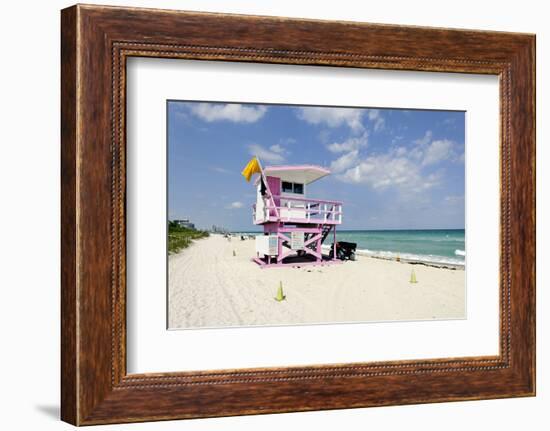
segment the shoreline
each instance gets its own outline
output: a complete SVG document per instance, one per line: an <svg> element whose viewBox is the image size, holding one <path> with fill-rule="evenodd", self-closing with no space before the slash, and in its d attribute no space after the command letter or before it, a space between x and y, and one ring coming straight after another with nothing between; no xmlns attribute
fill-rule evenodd
<svg viewBox="0 0 550 431"><path fill-rule="evenodd" d="M413 262L397 261L358 254L356 261L346 261L341 264L333 265L262 269L250 259L254 256L254 241L233 236L230 240L221 235L214 234L207 238L197 240L182 252L169 256L168 320L170 329L258 326L416 320L453 319L465 318L465 271ZM287 298L281 302L274 301L280 282ZM419 283L409 283L413 269Z"/></svg>
<svg viewBox="0 0 550 431"><path fill-rule="evenodd" d="M356 253L357 256L361 256L384 260L407 263L415 265L422 265L440 268L446 268L456 270L465 270L465 262L452 262L457 259L455 258L443 256L438 256L391 251L389 250L372 250L357 248ZM231 233L232 238L240 240L240 236L258 235L262 232L255 233L249 232L240 232L238 233ZM323 245L322 248L324 253L328 253L330 249L330 245ZM417 257L411 257L411 255L415 256Z"/></svg>
<svg viewBox="0 0 550 431"><path fill-rule="evenodd" d="M368 258L384 260L390 261L398 263L403 263L413 265L421 265L429 267L446 269L453 270L465 270L465 265L461 264L441 263L437 262L433 262L404 258L400 258L399 261L394 258L372 255L361 255Z"/></svg>
<svg viewBox="0 0 550 431"><path fill-rule="evenodd" d="M422 259L423 255L419 255L418 259L407 257L403 257L391 256L396 252L380 251L369 251L362 249L356 249L356 256L360 256L369 258L385 260L400 263L406 263L414 265L423 265L438 268L444 268L456 270L465 270L465 264L438 261L436 260L431 261L426 259ZM330 246L324 244L322 247L324 251L330 250ZM391 254L385 256L381 253ZM427 254L426 257L430 257Z"/></svg>

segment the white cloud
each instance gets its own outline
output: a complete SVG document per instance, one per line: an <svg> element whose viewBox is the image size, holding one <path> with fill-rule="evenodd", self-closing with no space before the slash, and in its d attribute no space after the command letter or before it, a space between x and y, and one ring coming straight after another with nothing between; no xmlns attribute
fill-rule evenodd
<svg viewBox="0 0 550 431"><path fill-rule="evenodd" d="M365 127L363 123L363 118L366 118L372 125L374 131L376 132L383 129L385 125L385 120L380 110L375 109L340 108L328 107L305 107L297 109L297 117L311 124L321 125L325 125L331 128L339 127L346 124L355 134L365 131ZM323 140L323 135L320 139Z"/></svg>
<svg viewBox="0 0 550 431"><path fill-rule="evenodd" d="M201 103L190 106L191 112L198 117L207 122L222 121L229 121L237 123L252 123L257 121L263 117L267 111L267 107L263 106L249 106L238 104L222 104Z"/></svg>
<svg viewBox="0 0 550 431"><path fill-rule="evenodd" d="M322 124L332 128L338 127L346 124L351 130L358 133L363 131L364 127L361 120L364 110L351 108L316 107L303 107L297 109L297 114L298 118L312 124Z"/></svg>
<svg viewBox="0 0 550 431"><path fill-rule="evenodd" d="M392 144L397 144L405 138L401 135L397 135L392 138Z"/></svg>
<svg viewBox="0 0 550 431"><path fill-rule="evenodd" d="M453 143L449 140L445 139L446 140L436 140L431 142L427 147L424 152L423 162L422 160L423 165L429 165L437 163L441 161L453 158L455 154L454 149Z"/></svg>
<svg viewBox="0 0 550 431"><path fill-rule="evenodd" d="M447 139L437 140L433 140L433 136L432 132L428 130L422 138L414 141L415 146L410 151L410 156L419 161L425 166L432 165L445 160L448 160L456 162L464 162L464 155L458 153L459 148L455 142Z"/></svg>
<svg viewBox="0 0 550 431"><path fill-rule="evenodd" d="M358 149L350 152L343 155L337 159L332 162L330 167L331 171L335 173L339 173L344 171L354 165L358 163Z"/></svg>
<svg viewBox="0 0 550 431"><path fill-rule="evenodd" d="M238 201L234 201L236 202L233 202L227 206L225 207L228 209L239 209L243 207L244 206L242 202Z"/></svg>
<svg viewBox="0 0 550 431"><path fill-rule="evenodd" d="M396 155L399 156L403 156L407 154L407 148L405 147L398 147L395 151Z"/></svg>
<svg viewBox="0 0 550 431"><path fill-rule="evenodd" d="M410 159L405 157L399 157L392 153L386 154L369 156L361 161L356 166L349 169L338 176L340 180L350 183L365 184L376 190L381 190L390 187L397 187L411 191L415 191L426 190L438 184L438 176L434 174L424 178L422 175L420 167Z"/></svg>
<svg viewBox="0 0 550 431"><path fill-rule="evenodd" d="M443 124L449 127L450 128L455 129L456 127L456 117L450 117L443 120Z"/></svg>
<svg viewBox="0 0 550 431"><path fill-rule="evenodd" d="M273 152L278 154L282 154L286 153L286 151L282 145L278 144L276 144L269 147L269 149Z"/></svg>
<svg viewBox="0 0 550 431"><path fill-rule="evenodd" d="M356 137L350 137L342 142L335 142L326 146L328 150L334 153L339 153L349 151L354 151L367 146L368 142L368 135L366 131L360 136Z"/></svg>
<svg viewBox="0 0 550 431"><path fill-rule="evenodd" d="M372 122L373 122L374 127L374 131L378 131L384 128L385 122L385 121L381 114L379 109L369 109L368 112L368 119Z"/></svg>
<svg viewBox="0 0 550 431"><path fill-rule="evenodd" d="M420 140L415 140L411 150L404 146L394 147L382 154L373 154L361 159L358 152L358 148L349 147L347 152L332 162L331 167L341 181L359 184L365 184L376 190L381 190L392 187L408 192L417 192L429 189L436 186L440 183L443 174L441 170L435 173L427 173L423 171L424 167L449 158L454 157L453 143L448 140L432 141L432 134L429 130Z"/></svg>
<svg viewBox="0 0 550 431"><path fill-rule="evenodd" d="M426 168L445 160L456 162L461 160L461 156L456 153L459 147L456 143L447 139L433 140L432 131L427 131L423 137L415 141L409 146L393 146L384 153L370 154L365 157L360 155L360 149L367 146L367 139L366 132L360 137L350 137L344 142L330 144L327 148L334 153L339 153L339 157L331 162L331 170L337 174L336 178L346 183L364 184L375 190L384 190L388 188L394 188L401 192L403 196L411 195L418 197L417 193L430 189L439 185L444 177L444 169L439 169L434 172L432 168Z"/></svg>
<svg viewBox="0 0 550 431"><path fill-rule="evenodd" d="M462 195L449 195L444 198L445 201L451 204L460 203L462 203L464 200L464 196Z"/></svg>
<svg viewBox="0 0 550 431"><path fill-rule="evenodd" d="M273 145L268 149L265 148L260 145L256 144L252 144L248 146L249 154L255 156L259 157L261 161L266 161L272 163L279 163L285 161L284 150L279 144ZM275 150L272 148L275 147Z"/></svg>
<svg viewBox="0 0 550 431"><path fill-rule="evenodd" d="M286 137L288 138L283 138L279 139L279 143L282 145L291 145L297 142L296 139L295 139L291 137Z"/></svg>
<svg viewBox="0 0 550 431"><path fill-rule="evenodd" d="M432 139L432 131L428 130L423 137L414 141L415 144L420 147L426 146Z"/></svg>
<svg viewBox="0 0 550 431"><path fill-rule="evenodd" d="M210 169L213 171L224 174L229 174L233 173L233 172L227 169L220 167L211 167Z"/></svg>

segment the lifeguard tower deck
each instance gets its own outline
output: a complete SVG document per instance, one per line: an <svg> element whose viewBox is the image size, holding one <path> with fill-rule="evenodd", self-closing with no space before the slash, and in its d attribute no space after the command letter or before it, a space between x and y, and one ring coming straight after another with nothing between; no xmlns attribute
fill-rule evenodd
<svg viewBox="0 0 550 431"><path fill-rule="evenodd" d="M253 206L253 220L254 224L263 226L264 234L256 236L256 256L252 259L262 267L318 265L342 262L336 259L336 249L327 255L323 255L322 244L331 235L332 247L336 247L336 226L342 224L342 202L307 198L307 189L310 184L330 174L330 170L317 166L307 165L297 166L267 166L256 180L256 202Z"/></svg>

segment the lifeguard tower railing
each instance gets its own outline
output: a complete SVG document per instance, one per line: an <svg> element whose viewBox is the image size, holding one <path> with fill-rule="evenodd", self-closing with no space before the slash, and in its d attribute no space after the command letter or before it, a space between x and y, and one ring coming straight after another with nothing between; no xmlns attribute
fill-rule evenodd
<svg viewBox="0 0 550 431"><path fill-rule="evenodd" d="M270 199L266 199L260 213L257 213L256 203L252 206L253 210L253 223L260 224L275 222L297 223L304 224L319 224L338 225L342 223L342 207L343 203L340 201L313 199L275 195Z"/></svg>

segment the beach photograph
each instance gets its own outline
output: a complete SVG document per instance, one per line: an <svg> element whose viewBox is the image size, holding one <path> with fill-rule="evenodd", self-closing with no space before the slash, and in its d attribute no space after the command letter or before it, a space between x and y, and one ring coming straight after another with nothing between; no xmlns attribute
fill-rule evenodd
<svg viewBox="0 0 550 431"><path fill-rule="evenodd" d="M167 329L188 329L457 319L466 319L465 152L465 112L456 111L238 103L168 100L167 105L167 272Z"/></svg>

